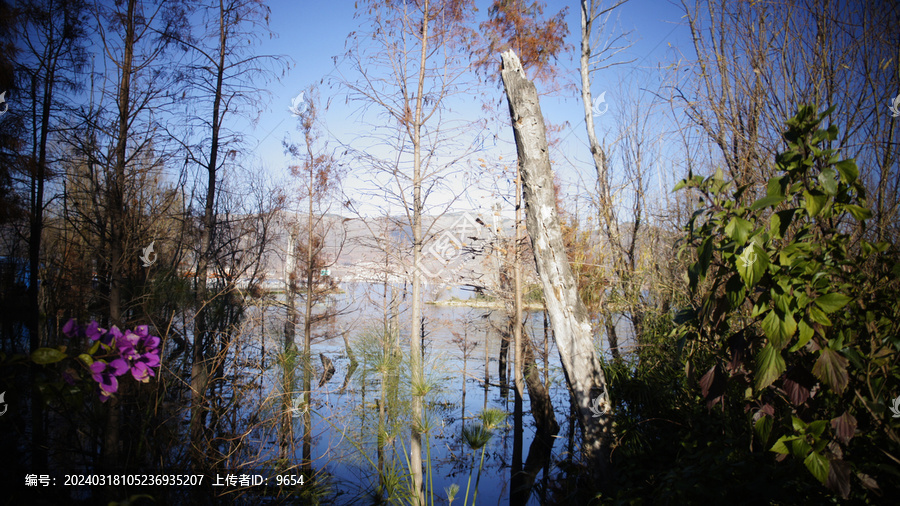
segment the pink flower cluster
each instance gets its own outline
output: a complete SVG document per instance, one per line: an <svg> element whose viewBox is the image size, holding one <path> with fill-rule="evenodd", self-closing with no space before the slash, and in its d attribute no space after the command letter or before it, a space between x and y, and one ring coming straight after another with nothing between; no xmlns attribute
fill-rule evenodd
<svg viewBox="0 0 900 506"><path fill-rule="evenodd" d="M109 331L99 327L96 320L83 327L78 325L75 319L70 319L63 328L63 333L69 337L88 337L93 341L98 341L103 349L109 353L105 357L109 360L97 359L90 365L92 377L99 385L100 400L104 402L118 390L118 378L130 371L136 381L147 383L150 377L155 376L154 368L160 364L160 337L150 335L148 326L140 325L131 330L120 331L115 325Z"/></svg>

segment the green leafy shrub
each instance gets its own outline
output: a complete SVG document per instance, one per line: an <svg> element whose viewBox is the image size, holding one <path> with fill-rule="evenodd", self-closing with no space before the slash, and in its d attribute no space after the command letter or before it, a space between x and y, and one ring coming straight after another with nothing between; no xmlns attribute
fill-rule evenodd
<svg viewBox="0 0 900 506"><path fill-rule="evenodd" d="M693 299L692 307L679 313L673 334L685 350L713 350L715 359L704 364L698 386L709 408L720 405L723 412L743 409L754 433L753 448L768 450L778 462L793 456L820 482L841 497L874 500L893 489L900 472L900 425L887 406L900 392L898 353L900 346L900 263L894 247L887 242L874 242L865 226L870 216L856 163L827 146L837 138L837 127L820 128L832 108L819 115L813 107L804 106L789 120L784 136L788 149L775 157L777 176L768 181L765 195L753 201L748 185L736 187L719 173L709 177L690 176L674 189L691 188L701 194L701 207L691 217L682 251L694 256L687 274ZM686 370L690 370L696 357L688 351Z"/></svg>

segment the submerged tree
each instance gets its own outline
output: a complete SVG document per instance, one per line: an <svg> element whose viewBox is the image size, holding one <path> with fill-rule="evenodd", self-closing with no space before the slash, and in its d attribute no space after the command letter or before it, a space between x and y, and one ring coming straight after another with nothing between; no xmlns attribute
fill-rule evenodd
<svg viewBox="0 0 900 506"><path fill-rule="evenodd" d="M294 334L298 316L294 301L297 292L303 293L304 307L302 351L299 355L303 372L302 391L307 412L304 416L303 457L304 470L311 466L311 423L308 411L311 404L311 379L313 371L311 349L314 330L318 324L337 315L335 307L327 307L324 311L314 314L314 306L322 302L335 286L330 270L339 256L343 246L343 233L336 228L343 227L343 220L327 216L339 189L344 170L322 140L321 124L323 111L316 88L309 88L299 95L291 111L299 119L297 129L303 136L299 144L284 140L285 149L299 164L290 166L291 174L300 183L296 200L301 206L305 200L306 213L292 224L289 253L286 261L290 267L287 279L288 287L288 319L285 332L284 353L295 353ZM337 239L329 251L328 239ZM285 385L293 383L286 379Z"/></svg>
<svg viewBox="0 0 900 506"><path fill-rule="evenodd" d="M209 294L208 278L210 273L222 268L223 253L217 250L218 215L221 211L221 185L227 163L234 163L242 152L241 134L231 129L231 121L240 116L252 116L254 112L243 109L257 100L262 93L258 79L268 81L274 78L278 69L284 65L284 57L252 53L246 41L259 37L260 32L268 31L269 7L257 0L231 0L201 3L198 14L207 22L199 36L180 35L177 41L191 49L192 61L180 71L179 76L186 88L185 94L186 104L196 108L188 111L184 146L187 158L199 168L205 181L205 193L202 203L203 212L199 234L199 246L196 252L196 295L198 307L195 321L191 379L192 400L190 429L195 461L200 462L205 454L205 395L209 387L215 349L225 347L225 335L219 331L210 308L215 298L225 293L221 286L218 293ZM207 113L195 113L196 109Z"/></svg>
<svg viewBox="0 0 900 506"><path fill-rule="evenodd" d="M413 420L410 432L410 470L418 503L424 503L422 469L423 396L426 389L423 370L422 317L423 252L427 231L423 224L427 195L440 187L441 175L469 150L463 146L454 153L449 145L467 123L462 121L453 129L445 116L449 97L458 92L467 68L467 56L464 45L470 32L467 24L474 8L470 0L420 0L399 4L388 0L372 0L361 3L360 13L373 25L370 33L351 35L347 57L358 78L343 81L352 98L362 101L364 109L375 108L388 120L387 125L373 126L373 146L359 149L361 163L369 164L380 171L374 175L383 189L396 186L391 197L402 204L410 230L412 251L412 277L410 339L411 375L413 386ZM384 158L373 155L386 148L387 153ZM374 69L385 70L382 75Z"/></svg>
<svg viewBox="0 0 900 506"><path fill-rule="evenodd" d="M27 313L26 324L28 329L30 351L34 352L45 338L44 317L47 309L41 305L41 287L47 284L42 275L42 238L44 234L47 184L58 169L52 165L54 136L60 125L61 95L77 87L77 77L85 62L85 32L83 24L87 16L87 7L82 1L26 1L20 7L21 22L12 25L23 51L16 56L19 64L16 70L23 97L20 103L30 103L30 120L26 123L31 139L23 148L30 147L30 154L18 157L22 172L27 174L29 196ZM35 462L40 466L47 466L43 426L42 403L35 398L32 407L32 416ZM2 106L7 113L9 106L7 101Z"/></svg>

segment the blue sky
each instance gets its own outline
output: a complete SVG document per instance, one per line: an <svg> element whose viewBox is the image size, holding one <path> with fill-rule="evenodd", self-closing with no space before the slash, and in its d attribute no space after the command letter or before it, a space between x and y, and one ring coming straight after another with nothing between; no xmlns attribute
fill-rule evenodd
<svg viewBox="0 0 900 506"><path fill-rule="evenodd" d="M292 98L311 84L318 83L334 73L334 57L344 54L347 35L360 28L360 19L354 19L354 1L336 0L328 2L308 1L271 1L271 28L278 37L264 40L256 50L263 53L288 55L295 63L284 79L269 86L271 100L264 106L258 125L245 133L250 146L258 145L255 151L263 166L275 178L284 177L290 160L283 154L281 142L287 134L299 139L295 129L296 120L288 111ZM652 96L660 86L658 68L677 60L680 51L692 55L687 28L683 21L680 5L668 1L632 0L618 8L611 20L616 22L615 32L627 31L631 46L618 55L617 60L634 62L593 74L593 92L595 96L604 91L610 112L595 119L598 137L608 138L614 134L616 99L624 93L641 95L642 103L660 102ZM565 184L564 191L569 194L578 193L579 180L590 183L592 174L580 98L570 91L542 98L542 107L546 120L564 126L560 152L554 157L555 167ZM355 105L346 106L339 90L329 88L327 83L319 87L322 99L335 98L324 120L333 146L339 142L350 142L360 131ZM562 78L566 83L579 83L577 53L579 45L580 13L578 2L548 2L544 13L553 13L568 5L569 43L573 50L561 60ZM515 153L513 145L501 143L496 153L478 156L513 162ZM484 206L490 198L482 195L457 204L454 208L463 209ZM479 19L485 17L489 1L477 1ZM352 173L344 183L351 193L356 182ZM503 128L501 134L507 142L511 139L511 128ZM660 179L660 186L672 186Z"/></svg>

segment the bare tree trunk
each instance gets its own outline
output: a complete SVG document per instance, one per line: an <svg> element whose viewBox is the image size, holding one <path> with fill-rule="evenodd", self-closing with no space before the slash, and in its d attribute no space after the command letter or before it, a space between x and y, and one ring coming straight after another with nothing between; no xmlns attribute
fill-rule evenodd
<svg viewBox="0 0 900 506"><path fill-rule="evenodd" d="M521 238L521 173L517 166L515 191L516 195L514 240L513 247L513 275L514 307L513 327L514 349L514 388L515 392L514 399L514 445L512 470L513 474L521 473L522 463L523 431L523 402L524 388L522 374L523 367L522 310L521 268L519 251Z"/></svg>
<svg viewBox="0 0 900 506"><path fill-rule="evenodd" d="M126 15L124 20L125 30L123 56L120 69L121 75L117 96L118 116L118 128L115 151L115 161L113 179L110 190L110 290L109 295L110 325L123 325L121 284L124 266L124 230L125 224L124 201L125 172L127 160L127 144L129 133L129 126L132 120L130 111L131 85L136 34L135 21L136 0L129 0ZM113 398L108 406L106 430L104 436L103 454L101 458L102 465L107 468L114 468L118 462L119 430L119 408L117 399Z"/></svg>
<svg viewBox="0 0 900 506"><path fill-rule="evenodd" d="M580 420L584 430L583 455L601 474L605 476L606 452L611 434L610 404L605 377L594 348L590 319L577 291L577 286L567 258L556 206L545 126L534 84L526 76L518 58L512 50L502 53L502 78L507 95L524 187L527 229L532 241L536 267L540 277L547 307L569 388L574 398ZM594 398L605 415L595 418L591 409Z"/></svg>
<svg viewBox="0 0 900 506"><path fill-rule="evenodd" d="M35 173L31 179L31 209L29 241L29 274L27 294L30 312L27 323L29 332L30 351L33 352L40 347L43 333L40 298L40 264L41 242L43 230L44 184L46 175L47 149L54 77L56 66L55 59L47 57L47 74L44 78L41 108L40 129L40 140L33 148L32 158L34 159L34 150L37 150ZM38 400L40 394L35 383L33 390L32 415L33 432L32 437L33 461L36 467L47 468L47 453L45 449L43 403ZM32 97L36 97L36 84L37 76L32 76ZM32 129L37 130L37 124L33 122Z"/></svg>
<svg viewBox="0 0 900 506"><path fill-rule="evenodd" d="M224 6L220 2L219 13L219 35L216 68L216 79L212 113L210 149L207 167L207 188L197 276L198 276L197 297L200 307L196 317L191 382L192 391L190 429L194 460L197 464L203 457L204 451L201 445L204 438L205 427L203 406L209 383L210 366L206 356L206 349L211 346L207 317L207 307L209 300L207 285L208 270L213 258L216 222L215 210L219 145L221 124L221 112L226 63L227 46L226 15Z"/></svg>

